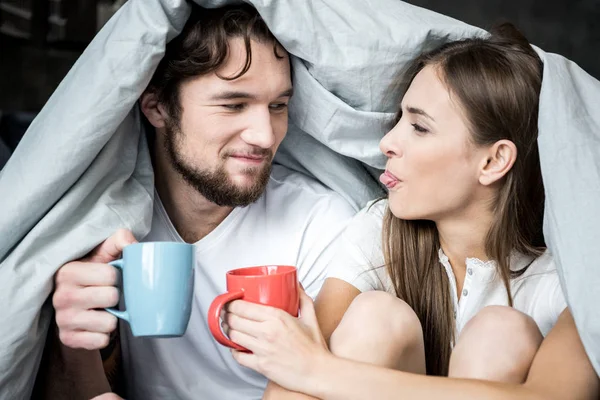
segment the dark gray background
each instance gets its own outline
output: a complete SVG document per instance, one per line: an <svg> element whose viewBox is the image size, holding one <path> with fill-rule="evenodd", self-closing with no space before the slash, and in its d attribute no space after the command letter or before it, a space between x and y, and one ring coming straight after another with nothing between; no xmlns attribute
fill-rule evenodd
<svg viewBox="0 0 600 400"><path fill-rule="evenodd" d="M546 51L560 54L574 61L594 77L600 80L600 0L450 0L414 0L408 2L452 17L473 25L488 29L498 22L512 22L525 34L529 41Z"/></svg>
<svg viewBox="0 0 600 400"><path fill-rule="evenodd" d="M574 61L596 78L600 78L600 58L597 53L600 48L600 0L413 0L409 3L439 12L488 30L496 22L511 21L523 31L530 41L545 50L561 54ZM60 11L69 23L60 31L51 25L49 43L39 47L27 40L15 41L0 33L0 110L11 111L39 111L95 32L81 28L99 23L99 4L110 3L115 0L48 0L52 3L76 4L75 10L65 9L64 4ZM34 4L34 0L0 0L0 3ZM2 13L0 8L0 25L2 25Z"/></svg>
<svg viewBox="0 0 600 400"><path fill-rule="evenodd" d="M35 113L39 111L91 39L97 29L124 0L0 0L0 169L6 148L14 149L22 133ZM514 23L532 43L547 51L558 53L576 62L593 77L600 78L600 58L597 53L600 48L600 0L411 0L410 3L450 16L476 26L488 29L496 23L508 21ZM43 22L40 18L27 18L25 14L14 13L15 7L31 11L37 7L39 12L40 4L49 4L46 13L53 16L47 30L39 29ZM63 20L62 26L51 21ZM15 35L15 31L20 32L21 37ZM40 36L40 31L48 33Z"/></svg>

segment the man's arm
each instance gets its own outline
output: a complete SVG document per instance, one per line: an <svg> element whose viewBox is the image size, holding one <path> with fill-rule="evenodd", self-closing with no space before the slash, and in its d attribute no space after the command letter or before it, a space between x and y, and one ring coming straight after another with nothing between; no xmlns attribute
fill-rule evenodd
<svg viewBox="0 0 600 400"><path fill-rule="evenodd" d="M120 351L118 337L111 337L117 326L117 319L108 313L97 309L117 305L119 297L117 287L117 273L115 268L107 264L119 257L124 247L136 241L131 232L124 230L119 230L82 259L66 264L58 270L55 279L55 291L53 297L53 304L56 311L54 331L49 333L49 341L45 350L49 358L49 367L47 371L41 371L45 385L41 390L52 395L46 398L64 398L57 395L88 398L110 390L110 380L118 381L118 356ZM104 361L99 350L108 347L105 351L107 357Z"/></svg>
<svg viewBox="0 0 600 400"><path fill-rule="evenodd" d="M96 350L73 349L62 344L58 337L58 330L55 324L51 323L44 349L33 392L31 398L42 400L69 400L75 398L88 399L100 393L110 391L110 384L105 375L100 352Z"/></svg>

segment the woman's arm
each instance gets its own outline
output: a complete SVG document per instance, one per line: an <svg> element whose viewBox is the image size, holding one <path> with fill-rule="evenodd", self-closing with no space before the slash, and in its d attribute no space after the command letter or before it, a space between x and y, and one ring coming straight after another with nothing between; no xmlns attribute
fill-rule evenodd
<svg viewBox="0 0 600 400"><path fill-rule="evenodd" d="M352 302L361 292L354 286L342 280L335 278L327 278L324 283L322 288L315 301L315 310L320 329L327 343L328 343L333 332L337 327Z"/></svg>
<svg viewBox="0 0 600 400"><path fill-rule="evenodd" d="M569 310L565 310L537 353L525 384L505 384L486 381L468 380L423 376L387 369L336 357L329 352L319 328L312 302L306 294L301 293L301 317L297 319L280 310L241 301L231 302L228 315L231 339L251 350L252 354L233 351L234 357L240 364L258 371L285 388L324 400L346 400L415 398L424 399L484 399L549 400L556 399L597 400L600 394L600 382L585 352Z"/></svg>
<svg viewBox="0 0 600 400"><path fill-rule="evenodd" d="M352 285L342 280L335 278L327 278L315 301L315 310L319 325L325 339L329 344L329 338L338 325L346 311L354 299L361 292ZM265 400L271 399L290 400L307 400L311 397L295 392L291 392L270 381L265 391L263 398Z"/></svg>
<svg viewBox="0 0 600 400"><path fill-rule="evenodd" d="M556 324L544 341L535 357L526 382L524 386L534 392L543 394L546 399L570 399L577 400L592 399L596 400L600 399L600 380L588 358L576 328L574 320L569 309L565 309L561 314Z"/></svg>
<svg viewBox="0 0 600 400"><path fill-rule="evenodd" d="M588 359L578 335L573 319L569 311L565 310L561 315L556 325L543 342L534 360L526 383L522 385L503 384L483 381L430 377L411 374L385 369L328 356L320 362L316 362L314 371L306 385L311 395L324 400L345 400L374 398L381 399L392 399L405 398L462 400L467 399L512 399L521 400L546 399L598 400L600 393L600 381Z"/></svg>

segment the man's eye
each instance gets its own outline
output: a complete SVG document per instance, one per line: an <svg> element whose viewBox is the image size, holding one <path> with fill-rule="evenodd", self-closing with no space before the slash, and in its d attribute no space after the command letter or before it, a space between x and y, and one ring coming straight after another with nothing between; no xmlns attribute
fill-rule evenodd
<svg viewBox="0 0 600 400"><path fill-rule="evenodd" d="M244 109L246 105L247 104L241 103L237 103L239 104L229 104L221 105L225 108L229 110L236 111L240 111Z"/></svg>
<svg viewBox="0 0 600 400"><path fill-rule="evenodd" d="M287 103L278 103L276 104L272 104L268 107L271 107L269 108L275 111L286 109L288 105Z"/></svg>

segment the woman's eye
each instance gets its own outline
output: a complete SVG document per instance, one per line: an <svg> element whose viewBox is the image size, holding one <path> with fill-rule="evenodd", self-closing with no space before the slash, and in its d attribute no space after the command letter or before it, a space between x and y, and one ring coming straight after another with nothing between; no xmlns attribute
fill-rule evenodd
<svg viewBox="0 0 600 400"><path fill-rule="evenodd" d="M412 123L414 124L411 124L415 130L416 131L421 133L425 133L429 131L425 128L416 123Z"/></svg>

